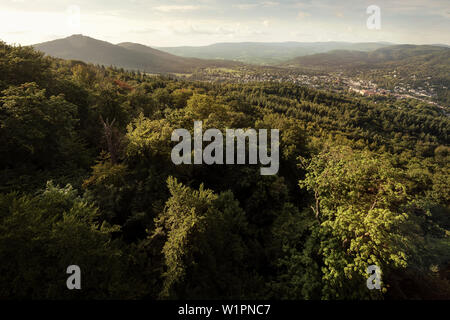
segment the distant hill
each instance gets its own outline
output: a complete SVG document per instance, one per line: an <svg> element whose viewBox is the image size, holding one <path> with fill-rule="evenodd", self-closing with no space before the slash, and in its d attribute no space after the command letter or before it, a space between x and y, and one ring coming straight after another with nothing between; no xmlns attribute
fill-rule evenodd
<svg viewBox="0 0 450 320"><path fill-rule="evenodd" d="M69 37L34 45L35 48L49 55L59 58L77 60L103 65L111 65L128 69L139 70L151 73L190 73L197 68L214 67L233 67L243 63L261 64L265 65L276 64L301 56L338 50L369 51L390 46L390 43L362 43L328 42L307 43L295 42L269 43L246 42L242 43L219 43L207 46L191 47L178 47L152 48L141 44L126 42L117 45L82 35L74 35Z"/></svg>
<svg viewBox="0 0 450 320"><path fill-rule="evenodd" d="M186 57L193 57L207 59L224 59L238 61L246 63L265 64L274 64L300 56L310 55L311 54L328 52L334 50L346 50L369 51L389 46L392 44L384 42L362 43L332 42L286 42L274 43L252 42L243 42L241 43L219 43L206 46L161 47L157 49L176 55Z"/></svg>
<svg viewBox="0 0 450 320"><path fill-rule="evenodd" d="M191 72L197 68L206 67L227 67L236 66L237 62L225 61L222 60L218 61L179 57L171 54L142 45L130 43L123 43L118 45L81 35L74 35L67 38L56 40L34 45L36 49L43 52L48 55L65 59L79 60L100 65L121 67L132 70L138 70L150 73L186 73Z"/></svg>
<svg viewBox="0 0 450 320"><path fill-rule="evenodd" d="M282 66L300 67L313 69L344 70L346 69L377 68L388 66L413 65L419 66L423 64L448 64L448 58L450 53L450 49L442 46L422 45L395 45L366 52L360 51L338 50L305 56L301 56L283 63Z"/></svg>
<svg viewBox="0 0 450 320"><path fill-rule="evenodd" d="M350 66L354 66L368 63L369 59L369 56L367 52L358 51L340 50L335 50L329 52L297 57L282 64L283 66L302 67L306 68L329 69L337 69L344 68Z"/></svg>

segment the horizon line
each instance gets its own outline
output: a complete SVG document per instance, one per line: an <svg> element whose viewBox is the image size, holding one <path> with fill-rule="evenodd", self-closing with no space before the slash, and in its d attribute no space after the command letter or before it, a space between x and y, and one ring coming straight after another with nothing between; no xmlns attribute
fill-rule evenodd
<svg viewBox="0 0 450 320"><path fill-rule="evenodd" d="M1 39L0 40L10 45L17 46L32 46L49 42L67 39L76 36L87 37L99 41L103 41L114 45L118 45L124 43L131 43L143 45L148 47L157 48L170 48L193 47L206 47L215 45L220 44L282 44L295 43L304 44L327 43L335 43L358 44L378 44L401 45L422 45L439 46L443 46L450 47L450 44L442 43L400 43L385 41L360 41L362 42L344 41L333 40L327 41L304 41L292 40L276 42L277 41L267 41L269 42L261 41L240 41L232 42L234 41L222 42L214 42L209 44L201 45L192 45L170 46L164 46L152 45L138 42L128 41L123 41L115 43L90 36L83 34L80 33L58 38L50 40L33 44L24 45L20 43L11 42L7 42Z"/></svg>

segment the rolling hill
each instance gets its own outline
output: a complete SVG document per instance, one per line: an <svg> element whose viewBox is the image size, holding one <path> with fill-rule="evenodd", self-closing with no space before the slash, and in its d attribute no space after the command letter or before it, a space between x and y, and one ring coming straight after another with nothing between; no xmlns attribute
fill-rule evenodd
<svg viewBox="0 0 450 320"><path fill-rule="evenodd" d="M48 55L64 59L79 60L100 65L121 67L125 69L134 70L138 70L150 73L187 73L191 72L197 68L212 67L229 67L239 65L235 62L219 60L206 60L180 57L142 45L130 43L123 43L118 45L81 35L74 35L67 38L56 40L34 45L36 49L43 52Z"/></svg>
<svg viewBox="0 0 450 320"><path fill-rule="evenodd" d="M336 42L314 42L310 43L304 42L285 42L275 43L253 42L243 42L241 43L219 43L205 46L161 47L157 49L176 55L186 57L193 57L207 59L224 59L256 64L276 64L286 60L301 56L332 51L333 50L350 50L369 51L385 47L391 44L383 42L377 43L358 43Z"/></svg>
<svg viewBox="0 0 450 320"><path fill-rule="evenodd" d="M365 52L361 51L335 50L330 52L297 57L281 64L283 66L298 67L314 69L342 70L363 68L368 69L395 66L415 65L419 67L423 65L441 64L448 65L450 52L450 49L442 46L420 45L396 45Z"/></svg>

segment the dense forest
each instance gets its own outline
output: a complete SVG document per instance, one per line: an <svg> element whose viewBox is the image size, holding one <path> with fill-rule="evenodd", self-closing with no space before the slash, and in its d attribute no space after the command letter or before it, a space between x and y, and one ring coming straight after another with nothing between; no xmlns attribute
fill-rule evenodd
<svg viewBox="0 0 450 320"><path fill-rule="evenodd" d="M450 215L449 118L440 108L415 100L379 100L321 91L286 83L215 84L204 82L192 82L47 57L29 47L14 47L0 43L0 299L30 298L35 299L450 299ZM192 129L196 120L203 120L203 128L276 128L280 130L280 169L277 175L261 176L258 165L174 165L171 160L172 130L179 128ZM68 290L66 268L75 263L82 270L82 290ZM382 271L382 290L369 290L366 285L368 265L378 265Z"/></svg>

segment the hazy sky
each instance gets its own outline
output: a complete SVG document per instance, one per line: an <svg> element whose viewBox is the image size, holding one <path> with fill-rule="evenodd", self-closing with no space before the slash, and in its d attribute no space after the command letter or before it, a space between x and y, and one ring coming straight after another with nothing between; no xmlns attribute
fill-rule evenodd
<svg viewBox="0 0 450 320"><path fill-rule="evenodd" d="M386 41L400 43L441 43L450 44L450 0L270 0L266 1L238 0L102 0L0 0L0 39L10 43L31 44L60 38L79 33L114 43L130 41L156 46L203 45L218 42L262 41L269 42L292 41L342 41L359 42ZM368 30L366 23L369 16L365 11L369 5L377 5L381 11L381 30Z"/></svg>

